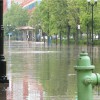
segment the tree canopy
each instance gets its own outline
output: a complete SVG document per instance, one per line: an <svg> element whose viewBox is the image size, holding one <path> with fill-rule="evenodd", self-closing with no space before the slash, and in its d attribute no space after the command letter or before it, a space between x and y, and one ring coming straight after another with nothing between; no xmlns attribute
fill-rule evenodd
<svg viewBox="0 0 100 100"><path fill-rule="evenodd" d="M60 32L63 34L67 34L67 30L68 24L71 28L71 33L76 33L77 27L79 24L81 27L81 32L86 33L86 29L88 24L88 27L91 31L92 18L91 20L92 13L91 15L92 11L92 6L88 5L87 1L85 0L41 0L43 1L39 4L41 5L36 6L36 7L35 11L34 11L32 16L35 16L31 18L33 19L33 23L37 24L38 25L40 23L43 30L45 32L49 34L54 34L54 33L58 34ZM95 32L99 31L100 22L99 18L100 14L99 10L100 8L100 2L98 1L97 5L98 6L94 5L94 28Z"/></svg>
<svg viewBox="0 0 100 100"><path fill-rule="evenodd" d="M6 33L10 32L8 31L13 31L14 29L18 27L27 25L29 19L29 15L27 11L28 10L23 9L20 5L13 3L6 13L4 13L4 20L3 21L5 32Z"/></svg>
<svg viewBox="0 0 100 100"><path fill-rule="evenodd" d="M8 9L7 13L4 14L4 21L5 33L7 33L7 25L11 25L12 30L16 28L16 27L23 26L28 24L32 26L37 27L41 26L42 30L49 35L56 34L62 33L60 34L65 35L69 34L68 33L68 28L70 25L71 30L70 33L72 34L76 34L77 32L77 28L79 24L81 27L81 29L80 29L82 33L86 33L88 26L88 29L91 33L92 15L92 6L88 5L87 0L42 0L39 4L37 3L34 11L30 14L26 11L28 10L23 9L20 5L13 3L10 9ZM97 5L98 6L94 5L94 11L93 9L94 17L94 22L93 20L94 26L94 33L99 33L100 31L99 27L100 25L100 18L99 20L100 13L99 8L100 10L100 2L98 1Z"/></svg>

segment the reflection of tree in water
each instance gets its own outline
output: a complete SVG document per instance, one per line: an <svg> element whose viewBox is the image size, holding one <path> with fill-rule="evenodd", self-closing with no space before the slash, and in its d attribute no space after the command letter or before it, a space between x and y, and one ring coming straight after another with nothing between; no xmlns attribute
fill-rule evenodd
<svg viewBox="0 0 100 100"><path fill-rule="evenodd" d="M93 58L94 56L93 60L93 64L95 67L96 68L92 71L95 73L100 73L100 47L95 47L93 48L94 50L93 49L94 53L93 51L94 55ZM100 85L95 85L93 88L94 92L92 93L95 93L94 99L96 95L96 98L100 98Z"/></svg>
<svg viewBox="0 0 100 100"><path fill-rule="evenodd" d="M66 90L66 77L65 79L66 73L64 76L63 72L64 74L66 70L65 69L62 64L62 66L60 66L59 57L57 59L57 56L53 56L53 57L49 55L47 59L45 59L45 62L47 63L44 63L45 65L43 69L40 71L44 71L40 73L42 73L42 77L41 75L43 83L45 90L46 92L47 90L48 95L62 95L60 94L64 95L64 93ZM48 61L49 58L49 62ZM49 63L49 67L48 64Z"/></svg>
<svg viewBox="0 0 100 100"><path fill-rule="evenodd" d="M46 95L53 96L67 96L67 92L69 91L70 93L68 94L72 95L73 95L73 94L75 90L73 86L75 85L72 85L76 82L75 81L74 79L76 79L72 77L74 76L70 76L69 78L69 71L71 74L70 69L73 69L72 68L74 66L71 66L72 67L70 68L69 64L70 65L70 61L66 61L71 58L69 58L70 56L68 52L68 55L65 51L65 54L62 50L62 52L58 54L59 53L55 54L50 54L43 56L44 62L43 66L41 66L40 72L40 76L41 82L44 88L44 91L48 94Z"/></svg>
<svg viewBox="0 0 100 100"><path fill-rule="evenodd" d="M93 70L97 73L100 73L100 47L95 47L94 54L94 64L92 65L95 65L95 69Z"/></svg>

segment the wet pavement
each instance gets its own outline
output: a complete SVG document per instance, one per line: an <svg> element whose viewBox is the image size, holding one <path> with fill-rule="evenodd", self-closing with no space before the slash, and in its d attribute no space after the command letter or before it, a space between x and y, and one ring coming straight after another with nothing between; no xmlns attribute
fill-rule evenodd
<svg viewBox="0 0 100 100"><path fill-rule="evenodd" d="M9 80L9 86L6 85L8 84L1 84L0 87L0 100L76 100L76 74L73 67L75 65L76 61L76 57L79 52L75 53L73 47L67 48L66 50L66 47L61 47L63 48L62 50L59 46L57 47L54 45L51 46L53 47L48 48L48 46L45 46L45 48L43 43L27 42L28 41L21 42L23 41L11 41L10 44L7 42L5 42L5 56L7 63L7 77ZM98 97L99 97L96 92L95 97L95 99L93 100L99 100Z"/></svg>

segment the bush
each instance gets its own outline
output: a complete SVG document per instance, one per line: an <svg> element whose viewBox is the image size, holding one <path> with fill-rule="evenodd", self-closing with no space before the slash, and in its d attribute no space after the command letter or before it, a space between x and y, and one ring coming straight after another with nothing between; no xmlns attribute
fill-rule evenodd
<svg viewBox="0 0 100 100"><path fill-rule="evenodd" d="M100 45L100 40L94 40L93 44L94 42L94 45Z"/></svg>

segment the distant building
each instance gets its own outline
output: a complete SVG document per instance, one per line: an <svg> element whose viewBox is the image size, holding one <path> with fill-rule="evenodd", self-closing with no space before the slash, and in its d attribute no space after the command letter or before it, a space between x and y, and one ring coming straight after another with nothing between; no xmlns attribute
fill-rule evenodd
<svg viewBox="0 0 100 100"><path fill-rule="evenodd" d="M3 11L4 13L8 10L7 9L11 7L11 0L3 0Z"/></svg>
<svg viewBox="0 0 100 100"><path fill-rule="evenodd" d="M3 12L6 12L7 10L7 1L5 0L3 2Z"/></svg>
<svg viewBox="0 0 100 100"><path fill-rule="evenodd" d="M40 3L42 1L40 0L23 0L25 1L21 3L21 6L26 9L30 12L34 10L35 7L37 2Z"/></svg>
<svg viewBox="0 0 100 100"><path fill-rule="evenodd" d="M42 0L4 0L4 4L3 2L4 6L4 12L6 12L8 8L9 9L11 6L12 2L14 2L21 5L22 7L26 9L30 12L33 11L36 5L36 2L40 3Z"/></svg>
<svg viewBox="0 0 100 100"><path fill-rule="evenodd" d="M11 0L14 1L16 3L20 4L24 2L26 0Z"/></svg>
<svg viewBox="0 0 100 100"><path fill-rule="evenodd" d="M21 6L26 9L30 12L33 10L34 10L34 9L36 5L37 0L25 0L22 4L21 2Z"/></svg>

